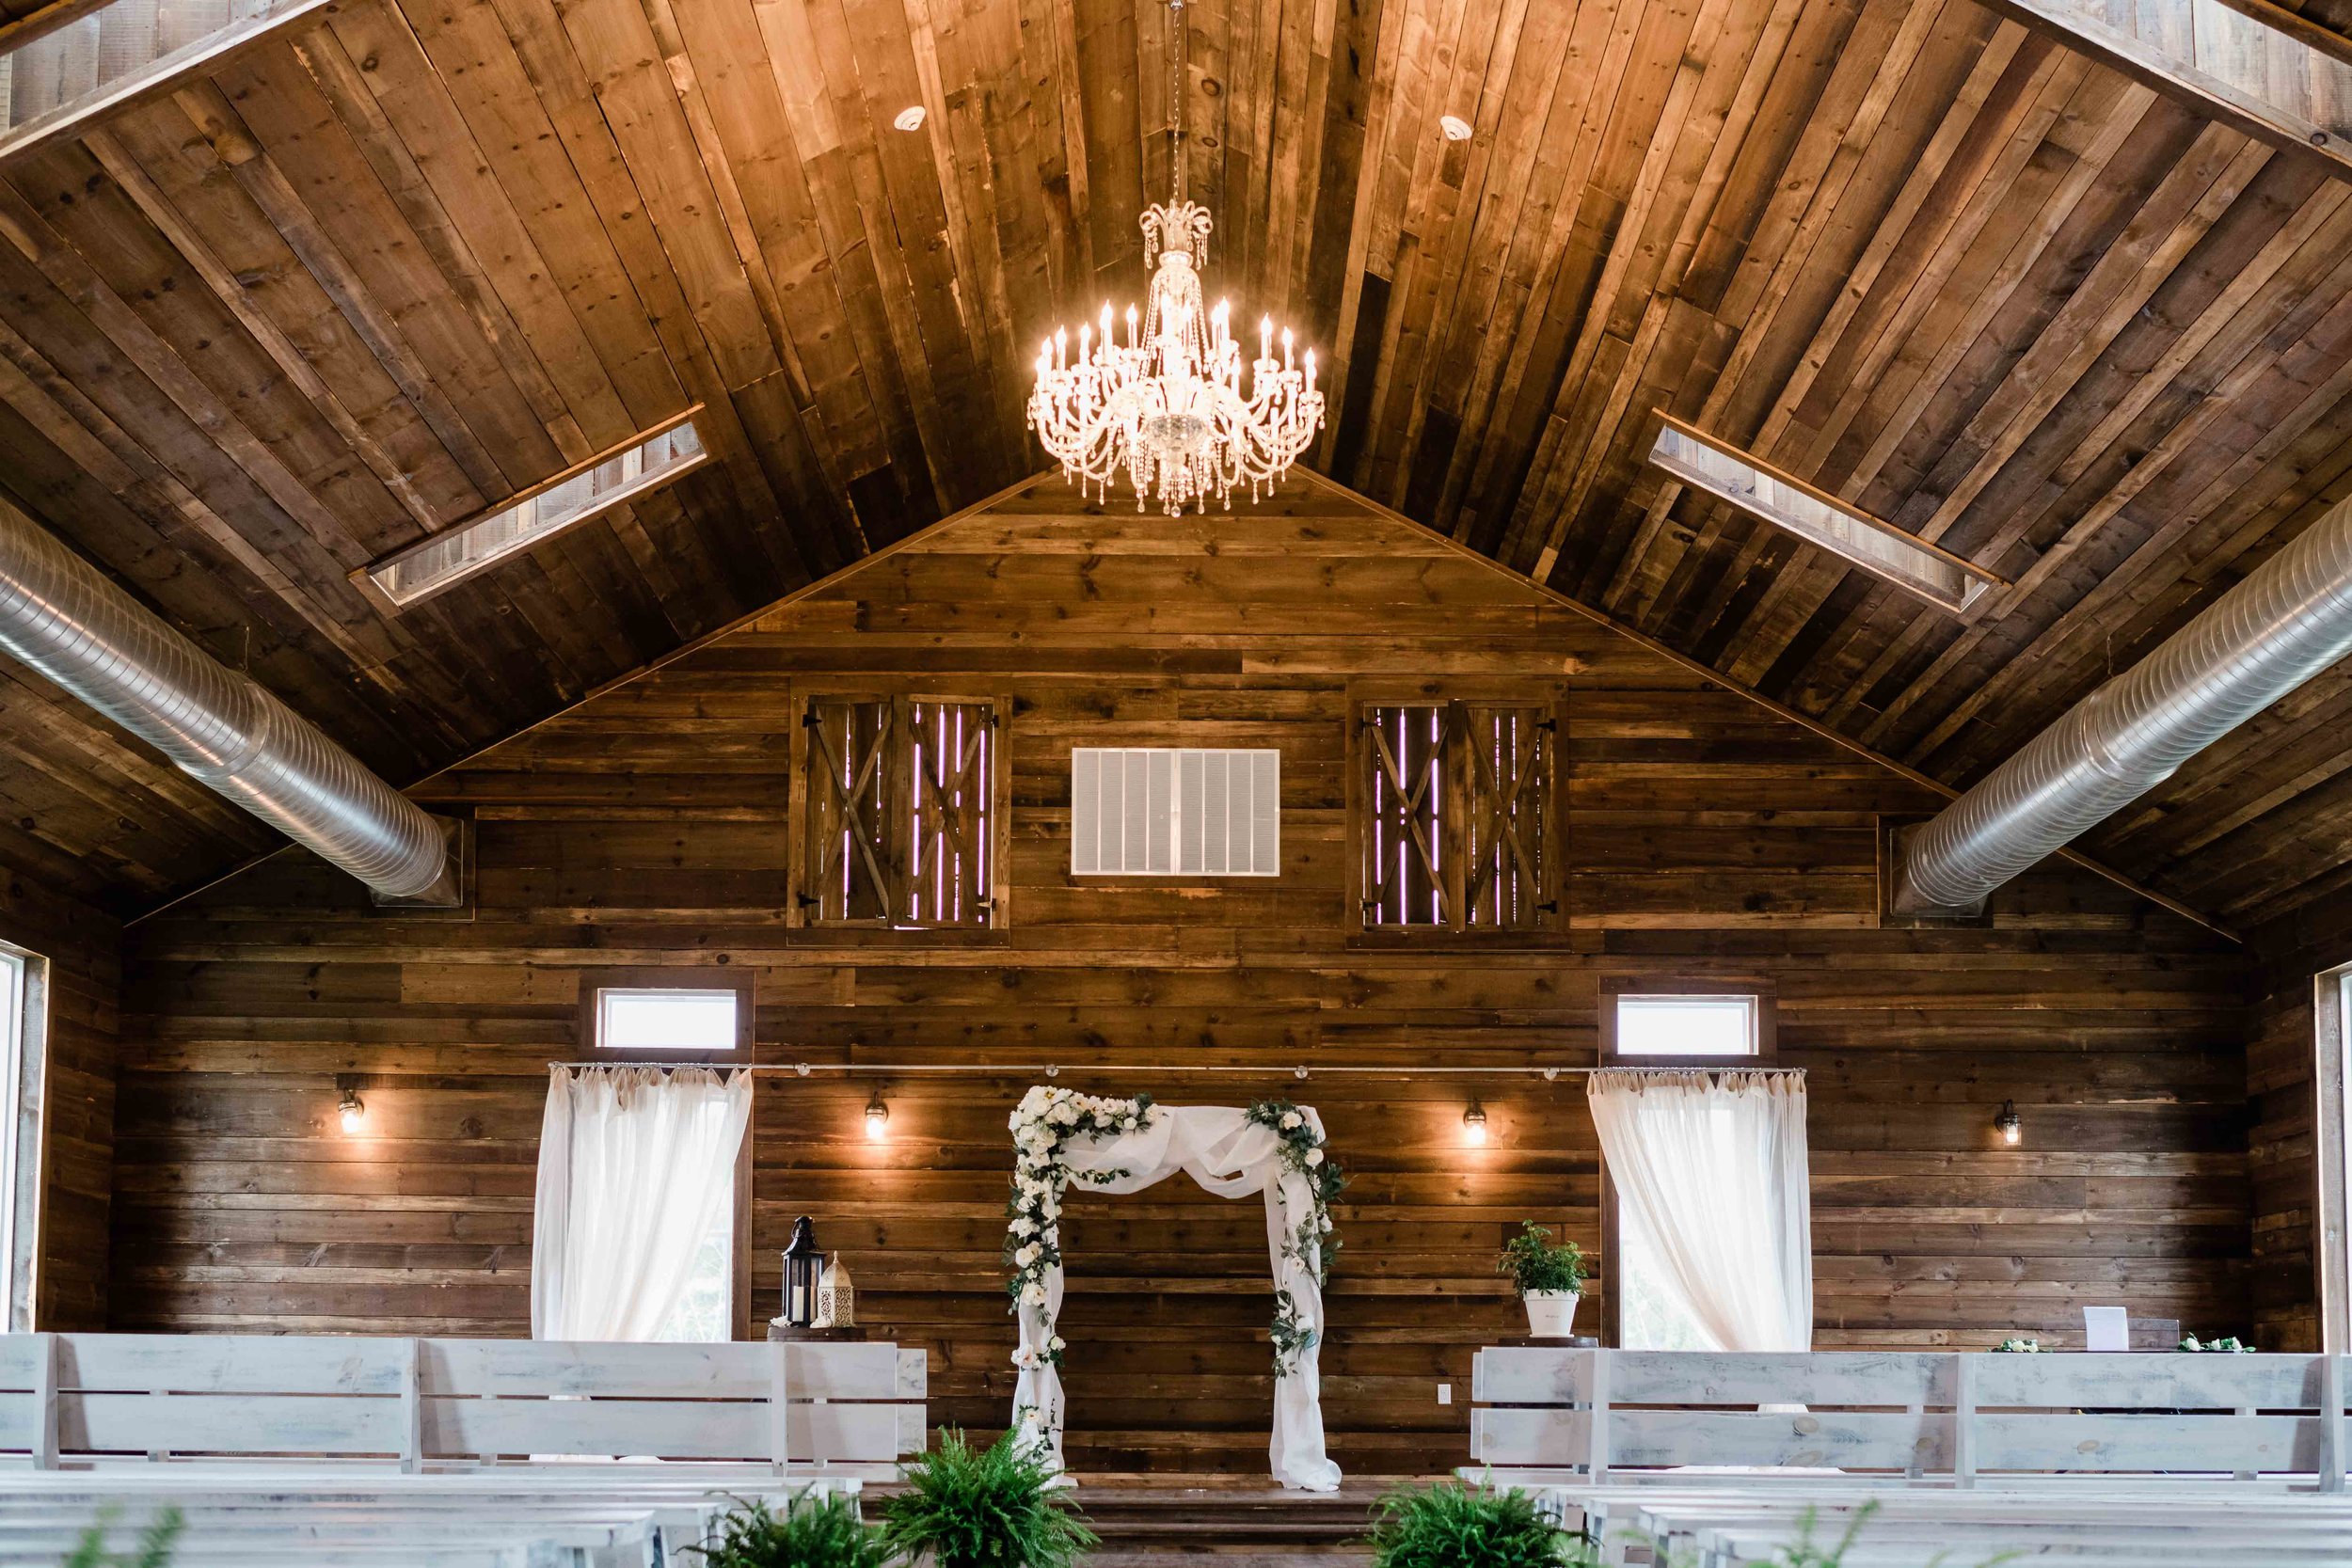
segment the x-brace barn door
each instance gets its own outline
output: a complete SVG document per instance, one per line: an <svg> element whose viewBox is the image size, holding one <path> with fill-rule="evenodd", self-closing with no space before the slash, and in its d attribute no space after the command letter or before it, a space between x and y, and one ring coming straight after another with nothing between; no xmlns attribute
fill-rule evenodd
<svg viewBox="0 0 2352 1568"><path fill-rule="evenodd" d="M803 721L807 738L805 880L799 899L808 924L897 927L988 927L993 918L994 801L998 736L989 703L896 696L810 699Z"/></svg>
<svg viewBox="0 0 2352 1568"><path fill-rule="evenodd" d="M1359 713L1359 846L1363 923L1367 929L1420 927L1452 929L1532 930L1548 927L1558 911L1554 717L1544 705L1457 701L1366 705Z"/></svg>

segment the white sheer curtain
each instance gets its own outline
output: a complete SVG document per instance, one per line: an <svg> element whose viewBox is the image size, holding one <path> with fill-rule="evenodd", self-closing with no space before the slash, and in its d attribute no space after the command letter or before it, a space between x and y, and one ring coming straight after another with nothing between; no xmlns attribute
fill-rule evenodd
<svg viewBox="0 0 2352 1568"><path fill-rule="evenodd" d="M733 1188L738 1152L751 1114L752 1075L739 1069L723 1080L709 1069L552 1068L539 1153L532 1269L532 1338L567 1340L643 1340L650 1338L680 1300L701 1241Z"/></svg>
<svg viewBox="0 0 2352 1568"><path fill-rule="evenodd" d="M1716 1350L1800 1352L1811 1349L1813 1315L1805 1091L1801 1074L1623 1069L1594 1073L1588 1081L1589 1101L1605 1160L1623 1204L1652 1243L1662 1288L1674 1295Z"/></svg>

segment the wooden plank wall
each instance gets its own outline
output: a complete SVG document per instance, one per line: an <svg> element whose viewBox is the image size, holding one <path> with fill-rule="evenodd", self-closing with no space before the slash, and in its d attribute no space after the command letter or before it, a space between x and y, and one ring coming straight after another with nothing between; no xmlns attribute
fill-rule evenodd
<svg viewBox="0 0 2352 1568"><path fill-rule="evenodd" d="M1180 521L1081 506L1055 482L956 524L421 787L422 799L479 820L480 909L470 921L372 914L349 882L289 855L135 929L119 1134L114 1323L121 1328L525 1333L531 1186L546 1062L571 1054L580 976L605 965L722 961L757 974L762 1061L1065 1063L1061 1082L1197 1101L1290 1092L1319 1106L1352 1172L1324 1372L1336 1454L1355 1470L1428 1470L1465 1458L1469 1354L1518 1318L1491 1258L1506 1228L1534 1216L1598 1244L1597 1150L1577 1083L1449 1077L1449 1067L1593 1061L1602 983L1665 975L1756 978L1776 992L1783 1059L1810 1070L1820 1345L1982 1344L2014 1329L2064 1340L2083 1302L2122 1301L2208 1329L2243 1329L2248 1234L2241 957L2208 934L2080 871L2030 876L2002 894L1989 929L1876 929L1874 815L1931 810L1931 793L1701 678L1434 537L1321 487L1296 485L1259 511ZM875 1327L931 1350L936 1414L981 1428L1004 1419L1012 1340L997 1263L1009 1105L1031 1073L979 1079L766 1077L755 1124L757 1307L775 1311L776 1253L798 1212L850 1260ZM1550 938L1368 944L1347 933L1344 758L1351 680L1565 686L1569 927ZM823 932L788 925L788 768L799 694L846 681L1009 701L1010 925L999 936ZM1264 1236L1259 1210L1171 1187L1075 1203L1069 1226L1072 1447L1080 1466L1262 1465L1268 1402ZM1284 870L1279 880L1090 880L1068 876L1068 752L1073 743L1279 746ZM1246 1083L1087 1071L1089 1063L1260 1067ZM357 1074L371 1111L361 1137L334 1129L337 1075ZM1295 1063L1440 1069L1416 1076L1291 1078ZM2006 1097L2026 1116L2026 1146L1996 1148L1990 1121ZM859 1110L878 1082L892 1109L887 1141L866 1141ZM1483 1094L1493 1141L1465 1148L1460 1110Z"/></svg>
<svg viewBox="0 0 2352 1568"><path fill-rule="evenodd" d="M2315 1352L2321 1348L2314 1144L2317 1105L2314 1088L2317 1039L2313 988L2316 975L2352 962L2352 904L2341 898L2318 901L2251 934L2265 963L2249 1036L2248 1070L2251 1116L2249 1173L2254 1199L2252 1252L2256 1269L2253 1307L2262 1348Z"/></svg>
<svg viewBox="0 0 2352 1568"><path fill-rule="evenodd" d="M115 917L61 893L48 879L0 864L0 940L48 960L48 1123L34 1309L37 1329L103 1330L108 1321L108 1271L121 928Z"/></svg>

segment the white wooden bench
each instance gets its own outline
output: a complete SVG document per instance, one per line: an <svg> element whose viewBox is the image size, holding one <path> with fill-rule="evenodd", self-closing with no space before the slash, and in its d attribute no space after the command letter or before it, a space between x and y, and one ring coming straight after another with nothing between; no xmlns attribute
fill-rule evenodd
<svg viewBox="0 0 2352 1568"><path fill-rule="evenodd" d="M1767 1560L1812 1509L1831 1535L1861 1506L1879 1510L1849 1564L1921 1563L1944 1550L1963 1564L2008 1547L2057 1561L2209 1561L2259 1521L2257 1561L2352 1563L2352 1505L2344 1498L2344 1386L2342 1360L2319 1355L2046 1354L1825 1353L1780 1355L1620 1352L1518 1347L1482 1349L1473 1365L1470 1479L1535 1489L1556 1512L1604 1542L1610 1561L1680 1552L1713 1566Z"/></svg>
<svg viewBox="0 0 2352 1568"><path fill-rule="evenodd" d="M170 1504L191 1520L179 1558L183 1563L342 1560L446 1565L652 1561L663 1531L671 1547L697 1539L728 1497L787 1498L812 1489L856 1493L862 1480L895 1477L899 1460L925 1446L926 1354L888 1344L617 1344L389 1338L28 1335L0 1337L0 1562L54 1560L104 1505L122 1504L121 1533Z"/></svg>
<svg viewBox="0 0 2352 1568"><path fill-rule="evenodd" d="M1594 1481L1693 1466L1909 1481L1935 1478L1963 1489L2001 1476L2099 1475L2272 1477L2340 1491L2344 1478L2343 1364L2323 1355L2046 1354L1863 1353L1736 1354L1488 1347L1473 1362L1471 1456L1482 1467Z"/></svg>

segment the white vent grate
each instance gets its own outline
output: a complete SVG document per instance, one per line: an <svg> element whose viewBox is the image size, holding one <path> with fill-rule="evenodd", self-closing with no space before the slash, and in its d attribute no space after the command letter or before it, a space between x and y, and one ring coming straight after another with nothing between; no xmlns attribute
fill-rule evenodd
<svg viewBox="0 0 2352 1568"><path fill-rule="evenodd" d="M1072 754L1072 870L1074 875L1185 876L1276 876L1279 872L1279 751L1238 750L1074 748Z"/></svg>

